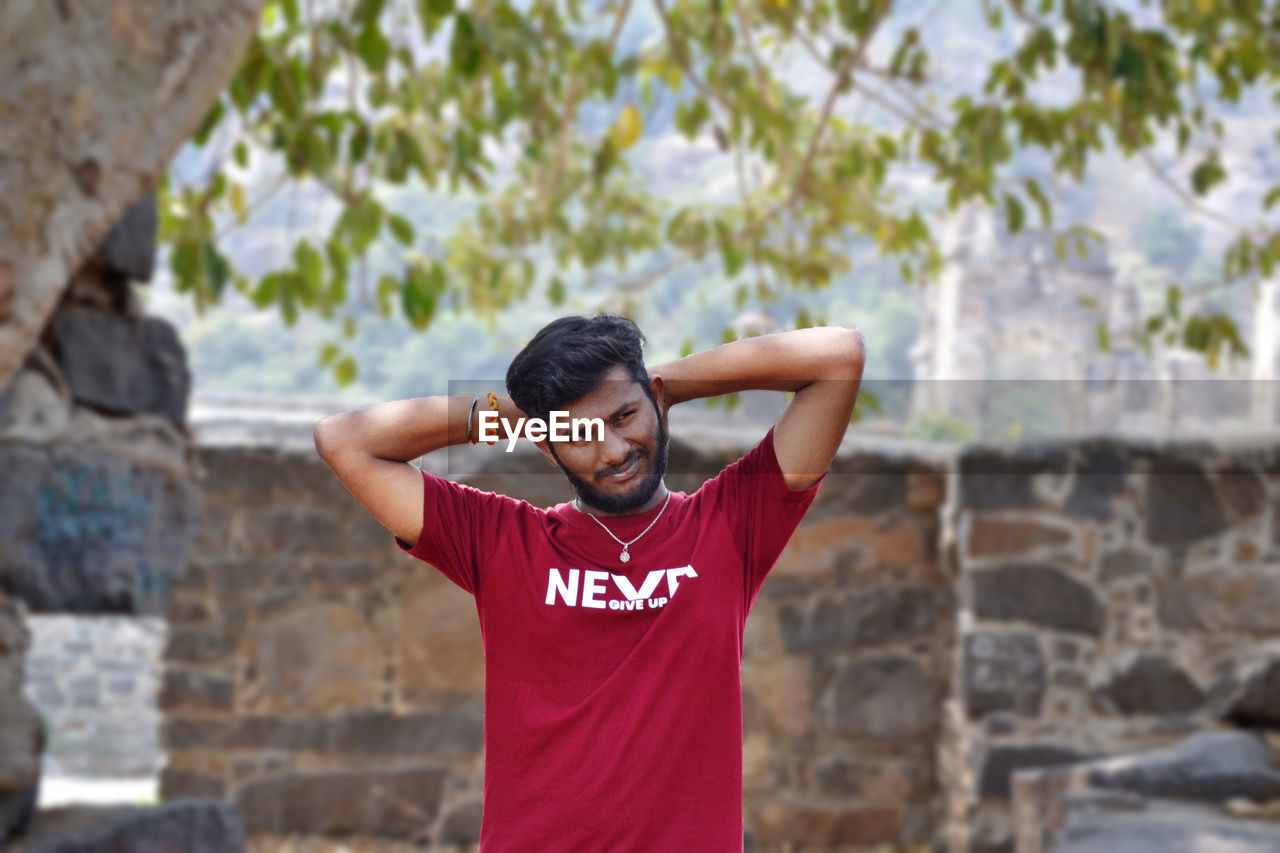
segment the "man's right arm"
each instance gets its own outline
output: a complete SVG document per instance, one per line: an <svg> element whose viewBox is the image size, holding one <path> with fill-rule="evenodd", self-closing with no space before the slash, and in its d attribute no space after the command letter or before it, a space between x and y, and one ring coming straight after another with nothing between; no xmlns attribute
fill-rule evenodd
<svg viewBox="0 0 1280 853"><path fill-rule="evenodd" d="M435 396L382 403L322 418L314 428L315 449L357 501L386 528L409 545L416 543L421 535L424 515L422 471L410 461L442 447L465 443L472 400L471 396ZM518 411L508 397L500 397L499 416L514 420ZM477 403L477 417L485 402Z"/></svg>

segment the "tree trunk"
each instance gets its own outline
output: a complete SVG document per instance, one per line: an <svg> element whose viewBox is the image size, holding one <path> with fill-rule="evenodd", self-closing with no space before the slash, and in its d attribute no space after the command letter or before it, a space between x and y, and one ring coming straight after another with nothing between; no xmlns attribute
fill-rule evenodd
<svg viewBox="0 0 1280 853"><path fill-rule="evenodd" d="M180 145L193 133L234 71L259 19L263 0L7 0L0 8L0 388L7 383L34 345L72 275L127 207L152 189Z"/></svg>

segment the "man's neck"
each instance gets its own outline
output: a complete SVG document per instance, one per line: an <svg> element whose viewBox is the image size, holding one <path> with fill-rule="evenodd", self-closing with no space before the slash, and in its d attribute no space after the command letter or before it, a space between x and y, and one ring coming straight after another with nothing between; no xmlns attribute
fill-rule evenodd
<svg viewBox="0 0 1280 853"><path fill-rule="evenodd" d="M585 503L579 498L574 498L574 506L583 513L599 517L623 517L639 515L649 512L659 506L667 499L669 492L664 482L660 482L658 487L649 500L645 502L642 506L627 512L609 512Z"/></svg>

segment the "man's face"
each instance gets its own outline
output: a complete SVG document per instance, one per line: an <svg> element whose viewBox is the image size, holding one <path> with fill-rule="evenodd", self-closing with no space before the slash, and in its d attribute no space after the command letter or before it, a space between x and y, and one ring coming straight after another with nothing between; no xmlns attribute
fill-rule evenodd
<svg viewBox="0 0 1280 853"><path fill-rule="evenodd" d="M551 454L574 488L581 503L607 513L623 514L638 511L651 499L662 482L667 462L667 440L666 427L647 389L628 375L621 365L611 368L602 381L591 393L567 406L570 418L600 418L604 425L604 438L599 441L593 429L590 440L548 443Z"/></svg>

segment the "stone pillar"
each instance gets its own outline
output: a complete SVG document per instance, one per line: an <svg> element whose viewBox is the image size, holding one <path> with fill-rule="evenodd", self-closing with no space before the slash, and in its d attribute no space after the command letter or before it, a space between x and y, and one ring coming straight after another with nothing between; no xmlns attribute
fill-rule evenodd
<svg viewBox="0 0 1280 853"><path fill-rule="evenodd" d="M0 583L38 612L165 613L172 578L183 570L199 507L185 424L190 378L185 355L175 330L162 319L143 317L131 284L149 278L154 268L156 217L154 198L148 197L128 212L74 277L38 344L10 384L0 391L0 469L8 474L0 483Z"/></svg>
<svg viewBox="0 0 1280 853"><path fill-rule="evenodd" d="M1275 408L1276 398L1274 386L1276 371L1278 341L1277 336L1277 280L1270 280L1259 283L1253 331L1251 378L1253 382L1251 401L1251 422L1263 427L1270 427L1275 421Z"/></svg>
<svg viewBox="0 0 1280 853"><path fill-rule="evenodd" d="M0 845L24 831L32 819L38 796L40 762L46 741L44 725L39 715L23 695L24 656L31 639L24 618L26 609L20 601L15 601L0 591Z"/></svg>

